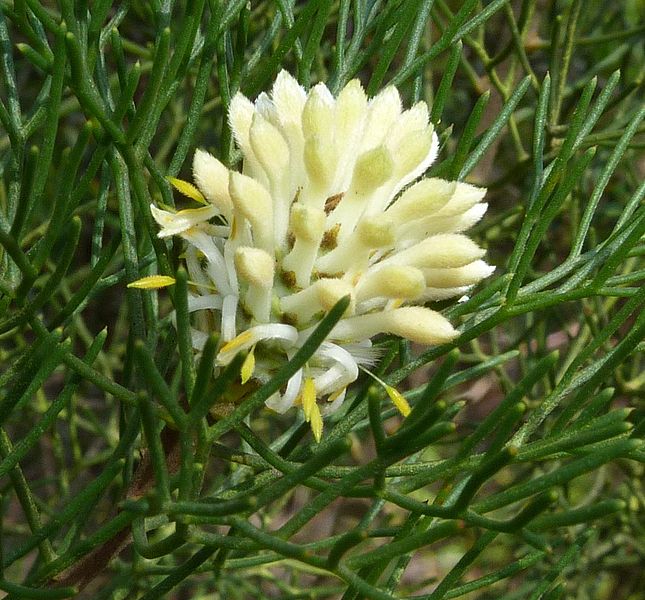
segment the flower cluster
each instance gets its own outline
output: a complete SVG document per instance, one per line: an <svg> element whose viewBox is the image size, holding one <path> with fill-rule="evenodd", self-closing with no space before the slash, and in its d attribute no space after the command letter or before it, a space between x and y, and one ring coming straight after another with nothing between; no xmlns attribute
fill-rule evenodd
<svg viewBox="0 0 645 600"><path fill-rule="evenodd" d="M457 333L442 315L422 305L428 301L459 297L494 269L481 260L485 252L462 233L480 219L488 206L481 202L486 191L468 184L432 178L419 179L437 156L438 141L423 101L403 111L398 91L390 86L369 100L357 79L349 82L335 98L323 83L306 92L285 70L278 75L270 96L262 93L254 103L238 93L230 103L229 122L244 160L242 172L230 170L208 152L197 150L192 168L197 188L175 180L176 186L204 206L175 212L150 206L160 228L159 237L180 236L187 242L185 258L193 289L188 309L199 312L193 332L194 347L199 351L211 331L218 330L222 341L216 360L216 368L226 365L242 350L249 353L242 370L242 383L252 380L265 381L298 350L321 318L341 297L351 297L349 309L306 365L291 378L286 387L268 400L267 405L280 413L300 404L317 440L321 438L323 415L338 408L361 367L369 367L378 358L370 339L381 332L395 334L422 344L439 344L453 339ZM409 409L400 395L391 394L404 414Z"/></svg>

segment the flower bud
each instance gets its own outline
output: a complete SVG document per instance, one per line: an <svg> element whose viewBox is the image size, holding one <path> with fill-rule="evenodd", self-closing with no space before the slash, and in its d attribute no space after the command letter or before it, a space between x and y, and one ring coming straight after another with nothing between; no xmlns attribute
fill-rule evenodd
<svg viewBox="0 0 645 600"><path fill-rule="evenodd" d="M304 147L304 162L307 174L316 187L327 190L331 184L336 170L337 157L335 148L332 142L324 137L317 136L313 136L306 139Z"/></svg>
<svg viewBox="0 0 645 600"><path fill-rule="evenodd" d="M369 193L382 185L391 177L394 170L394 161L388 149L384 146L377 146L377 147L362 154L358 159L355 166L352 181L350 188L354 193L361 195Z"/></svg>
<svg viewBox="0 0 645 600"><path fill-rule="evenodd" d="M301 239L308 242L318 242L323 234L325 223L325 214L323 210L312 208L298 203L292 204L291 212L290 227L297 239Z"/></svg>
<svg viewBox="0 0 645 600"><path fill-rule="evenodd" d="M384 212L398 224L402 224L432 215L444 207L452 198L457 188L457 183L435 178L429 178L419 181L410 187Z"/></svg>
<svg viewBox="0 0 645 600"><path fill-rule="evenodd" d="M396 146L388 146L390 151L395 159L394 173L397 177L402 178L412 172L415 172L419 166L423 164L426 159L432 152L434 140L434 127L430 125L422 130L409 132Z"/></svg>
<svg viewBox="0 0 645 600"><path fill-rule="evenodd" d="M386 247L393 245L395 239L392 220L382 215L372 217L365 217L358 223L356 232L362 244L371 249Z"/></svg>
<svg viewBox="0 0 645 600"><path fill-rule="evenodd" d="M219 209L222 214L228 219L232 216L232 203L228 189L229 179L229 171L220 161L209 153L201 149L197 149L194 156L193 163L193 176L197 185L204 195L207 200Z"/></svg>
<svg viewBox="0 0 645 600"><path fill-rule="evenodd" d="M235 210L250 222L253 232L255 245L273 255L273 205L271 196L267 190L254 179L245 175L231 171L229 185L229 191Z"/></svg>
<svg viewBox="0 0 645 600"><path fill-rule="evenodd" d="M277 128L259 114L255 113L253 117L249 133L251 146L258 161L264 170L269 180L277 183L286 172L287 167L289 163L289 149L285 140Z"/></svg>
<svg viewBox="0 0 645 600"><path fill-rule="evenodd" d="M297 120L300 125L302 112L307 98L305 90L287 72L283 70L278 75L272 89L271 98L277 113L282 121Z"/></svg>
<svg viewBox="0 0 645 600"><path fill-rule="evenodd" d="M302 116L302 128L305 139L315 136L326 137L330 137L334 127L334 106L335 102L333 97L325 85L321 83L315 86L310 92L304 106Z"/></svg>
<svg viewBox="0 0 645 600"><path fill-rule="evenodd" d="M424 275L421 270L410 266L394 265L381 268L363 276L357 285L356 294L357 303L375 297L414 299L421 295L426 285Z"/></svg>
<svg viewBox="0 0 645 600"><path fill-rule="evenodd" d="M394 264L433 268L448 268L461 267L482 257L486 253L467 237L459 234L439 234L424 240L384 260L381 264Z"/></svg>
<svg viewBox="0 0 645 600"><path fill-rule="evenodd" d="M389 129L401 113L401 102L398 90L393 86L388 86L382 90L379 94L369 101L366 123L363 138L361 142L360 149L363 151L371 149L383 142Z"/></svg>
<svg viewBox="0 0 645 600"><path fill-rule="evenodd" d="M448 320L438 313L427 308L416 306L409 306L392 310L356 316L341 320L332 330L330 337L338 340L371 337L380 333L389 333L401 336L411 341L424 344L438 344L448 342L458 335Z"/></svg>
<svg viewBox="0 0 645 600"><path fill-rule="evenodd" d="M297 320L299 325L304 325L317 313L330 310L339 300L348 295L353 296L353 286L348 282L338 279L330 279L324 278L318 280L308 287L299 292L283 297L280 302L280 308L284 313ZM353 311L353 302L348 309L349 314Z"/></svg>
<svg viewBox="0 0 645 600"><path fill-rule="evenodd" d="M234 258L236 270L242 279L254 285L266 288L272 287L274 274L274 261L271 255L264 251L258 248L248 247L240 247L236 249Z"/></svg>
<svg viewBox="0 0 645 600"><path fill-rule="evenodd" d="M301 288L309 287L313 268L324 232L325 222L325 214L323 210L305 206L299 203L294 203L291 209L290 228L295 238L293 247L283 260L283 271L295 274L295 285Z"/></svg>
<svg viewBox="0 0 645 600"><path fill-rule="evenodd" d="M477 260L469 264L455 268L424 268L422 271L426 283L429 287L440 288L451 288L472 285L491 275L496 268L489 265L481 260Z"/></svg>
<svg viewBox="0 0 645 600"><path fill-rule="evenodd" d="M464 213L473 207L483 199L486 193L486 189L465 183L461 182L457 182L455 191L448 203L441 208L439 216L451 216Z"/></svg>
<svg viewBox="0 0 645 600"><path fill-rule="evenodd" d="M249 134L255 110L253 104L242 94L238 92L231 101L229 108L229 113L228 117L230 126L237 144L245 152L251 149Z"/></svg>
<svg viewBox="0 0 645 600"><path fill-rule="evenodd" d="M367 98L360 82L357 78L347 84L340 93L336 101L335 118L336 138L339 145L345 147L355 144L351 137L355 132L364 119L367 106Z"/></svg>

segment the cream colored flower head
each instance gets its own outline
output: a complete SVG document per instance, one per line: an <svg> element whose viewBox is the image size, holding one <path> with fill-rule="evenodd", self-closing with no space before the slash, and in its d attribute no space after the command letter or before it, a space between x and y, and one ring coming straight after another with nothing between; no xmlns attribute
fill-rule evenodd
<svg viewBox="0 0 645 600"><path fill-rule="evenodd" d="M378 355L371 347L371 337L388 332L422 344L440 344L451 340L458 334L444 317L423 305L429 301L461 296L494 269L481 260L485 252L462 233L480 219L488 206L482 202L485 190L470 185L422 176L437 156L438 140L423 101L404 111L397 88L390 86L369 100L358 80L350 81L335 98L322 82L307 92L284 70L278 75L270 95L262 93L254 103L239 93L232 100L228 119L243 158L242 172L230 170L208 152L197 150L192 169L199 193L183 181L176 185L206 205L173 213L151 206L152 214L161 228L160 237L179 235L187 242L186 261L190 279L196 284L189 300L190 311L196 311L193 344L198 351L214 326L223 340L216 359L218 368L229 363L240 350L250 352L242 370L242 384L250 380L266 381L295 353L327 311L344 296L352 297L348 310L310 360L266 405L281 413L299 405L318 440L322 432L322 415L338 409L360 368L372 365ZM404 414L408 409L402 397L394 393L396 403Z"/></svg>

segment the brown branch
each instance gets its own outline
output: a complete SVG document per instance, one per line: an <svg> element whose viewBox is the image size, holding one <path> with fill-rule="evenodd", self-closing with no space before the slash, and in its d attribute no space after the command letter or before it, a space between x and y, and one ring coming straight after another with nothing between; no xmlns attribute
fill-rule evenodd
<svg viewBox="0 0 645 600"><path fill-rule="evenodd" d="M106 569L110 562L132 543L131 529L127 528L118 532L111 538L69 567L51 578L46 587L75 587L80 590L84 588ZM126 498L136 500L145 496L155 486L154 473L149 454L146 450L143 454L140 464L136 470L131 484L126 494ZM180 444L180 436L177 430L166 427L161 433L161 439L168 467L169 473L175 473L179 470L180 458L179 454ZM121 514L120 509L116 514Z"/></svg>

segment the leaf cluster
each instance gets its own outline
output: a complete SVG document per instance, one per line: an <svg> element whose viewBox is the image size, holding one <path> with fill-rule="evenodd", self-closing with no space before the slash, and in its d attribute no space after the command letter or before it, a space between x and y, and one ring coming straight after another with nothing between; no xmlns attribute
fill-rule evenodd
<svg viewBox="0 0 645 600"><path fill-rule="evenodd" d="M0 465L3 519L0 529L0 587L10 598L159 598L163 597L392 599L397 598L639 598L643 588L645 492L643 488L645 243L643 86L645 41L640 0L604 5L573 0L463 0L263 0L73 1L1 0L0 7ZM385 393L362 380L326 426L322 444L310 439L308 426L292 413L280 418L264 409L264 401L305 363L343 312L342 302L329 313L299 353L271 381L236 400L242 355L213 379L216 335L194 356L181 243L159 240L148 207L152 201L175 206L169 178L188 174L192 149L204 146L231 166L238 161L226 115L231 98L239 90L252 97L268 87L280 68L289 68L305 86L322 79L335 91L358 76L370 94L394 82L408 103L427 100L441 141L440 159L429 174L484 184L492 208L472 235L487 247L497 273L457 305L436 304L460 329L454 343L423 350L387 337L377 375L404 394L413 412L401 421ZM156 273L173 277L177 284L157 295L125 284Z"/></svg>

